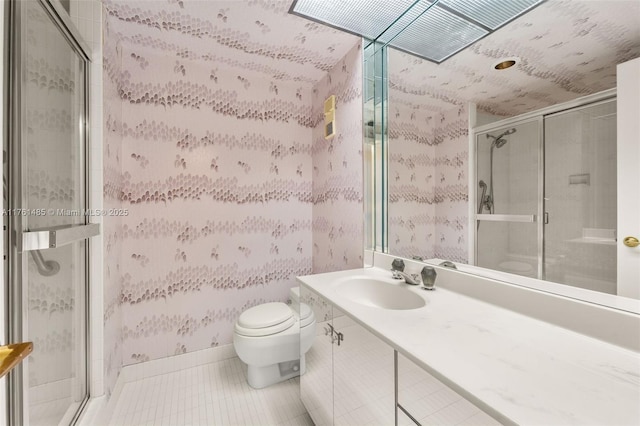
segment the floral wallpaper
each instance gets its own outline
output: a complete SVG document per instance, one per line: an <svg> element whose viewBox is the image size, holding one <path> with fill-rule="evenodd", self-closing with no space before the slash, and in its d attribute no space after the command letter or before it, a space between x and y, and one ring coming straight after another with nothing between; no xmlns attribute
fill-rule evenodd
<svg viewBox="0 0 640 426"><path fill-rule="evenodd" d="M120 326L120 336L113 338L121 344L107 361L113 371L125 365L232 343L233 324L243 310L266 301L285 301L296 276L309 274L316 268L312 259L318 256L319 268L344 268L362 264L361 207L361 64L359 39L339 33L329 45L321 38L334 31L287 14L287 2L242 1L229 8L222 2L105 2L107 36L118 41L105 55L105 72L118 95L104 119L110 140L105 145L105 196L111 204L127 209L129 214L109 224L106 267L110 289L106 321L114 330ZM325 94L335 90L342 113L342 129L331 143L317 137L322 131L322 110ZM300 30L300 37L280 39L282 33ZM285 30L277 25L285 20L293 25Z"/></svg>
<svg viewBox="0 0 640 426"><path fill-rule="evenodd" d="M124 44L123 49L123 77L120 92L123 108L122 141L122 186L120 200L131 213L122 219L122 269L123 363L127 364L205 348L231 342L234 321L245 308L271 300L286 300L289 288L295 285L295 276L311 272L311 221L312 197L311 142L312 122L310 89L298 84L268 81L259 72L218 67L214 80L209 65L198 60L177 60L161 51Z"/></svg>
<svg viewBox="0 0 640 426"><path fill-rule="evenodd" d="M467 262L468 178L468 109L463 106L444 112L432 112L422 101L422 97L407 93L390 86L388 101L389 114L388 145L389 176L388 181L388 225L389 253L406 257L420 256L424 258L438 257L460 262ZM390 55L390 72L394 70L393 55L398 52L392 51Z"/></svg>
<svg viewBox="0 0 640 426"><path fill-rule="evenodd" d="M363 261L363 183L362 152L362 46L358 43L313 89L315 127L313 134L313 272L317 273L362 267ZM336 95L336 135L330 140L324 139L324 100L332 95Z"/></svg>
<svg viewBox="0 0 640 426"><path fill-rule="evenodd" d="M105 209L122 209L123 178L122 165L122 103L120 97L123 73L122 68L122 47L117 38L113 37L110 27L104 22L103 64L103 205ZM111 394L122 365L122 313L121 309L123 276L121 267L122 263L122 216L109 216L104 218L102 227L104 262L103 272L104 328L104 386L106 394Z"/></svg>

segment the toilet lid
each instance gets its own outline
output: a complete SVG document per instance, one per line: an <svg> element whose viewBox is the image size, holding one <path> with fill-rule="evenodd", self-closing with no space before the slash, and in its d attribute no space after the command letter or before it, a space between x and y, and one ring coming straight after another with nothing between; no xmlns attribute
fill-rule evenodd
<svg viewBox="0 0 640 426"><path fill-rule="evenodd" d="M286 304L279 302L271 302L255 306L243 312L238 319L237 324L241 327L247 329L254 329L270 327L283 323L293 317L293 312Z"/></svg>
<svg viewBox="0 0 640 426"><path fill-rule="evenodd" d="M239 335L250 337L260 337L272 335L280 333L292 327L297 322L293 316L283 322L269 327L255 328L249 328L243 327L237 323L236 323L234 328L235 332Z"/></svg>
<svg viewBox="0 0 640 426"><path fill-rule="evenodd" d="M304 327L314 322L315 318L313 312L309 306L303 303L300 303L300 327Z"/></svg>

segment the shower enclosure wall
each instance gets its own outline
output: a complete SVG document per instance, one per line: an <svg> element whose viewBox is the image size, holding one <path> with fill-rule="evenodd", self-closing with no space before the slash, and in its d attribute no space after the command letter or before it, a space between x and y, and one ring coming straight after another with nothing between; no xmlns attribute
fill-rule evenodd
<svg viewBox="0 0 640 426"><path fill-rule="evenodd" d="M487 268L613 294L616 290L616 113L615 91L608 91L540 111L482 126L473 131L476 161L475 192L475 264Z"/></svg>
<svg viewBox="0 0 640 426"><path fill-rule="evenodd" d="M99 225L92 222L89 214L88 143L89 81L88 72L90 51L71 22L67 10L56 0L4 2L6 17L4 39L8 40L5 67L6 96L5 100L4 179L5 280L7 289L7 342L33 341L33 353L8 375L8 424L34 425L73 424L89 396L88 385L88 302L90 294L89 265L89 238L99 233Z"/></svg>

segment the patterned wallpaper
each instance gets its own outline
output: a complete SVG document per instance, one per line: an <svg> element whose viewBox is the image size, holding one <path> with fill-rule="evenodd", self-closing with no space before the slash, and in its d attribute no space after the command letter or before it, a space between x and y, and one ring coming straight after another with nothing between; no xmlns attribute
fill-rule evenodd
<svg viewBox="0 0 640 426"><path fill-rule="evenodd" d="M273 80L274 86L283 81L291 81L311 86L320 80L358 42L359 38L287 13L293 0L199 1L195 0L157 1L103 0L114 30L123 43L157 49L174 58L175 66L179 68L182 60L200 61L210 67L211 78L215 79L218 67L231 67L263 74ZM140 66L145 66L144 59L138 59Z"/></svg>
<svg viewBox="0 0 640 426"><path fill-rule="evenodd" d="M321 268L343 268L361 264L361 162L360 156L361 75L358 39L286 14L288 2L251 1L235 2L105 2L109 36L118 42L119 49L105 54L105 70L118 94L121 112L115 103L105 117L110 143L105 143L105 194L110 203L129 209L129 215L110 225L107 251L110 286L116 296L107 309L115 329L120 315L122 347L112 352L112 372L120 358L125 365L231 343L234 320L244 309L263 302L287 300L289 288L296 285L295 276L311 273L316 250ZM322 107L327 91L335 91L343 112L354 115L331 145L316 137L322 128ZM343 217L355 207L360 209L356 216Z"/></svg>
<svg viewBox="0 0 640 426"><path fill-rule="evenodd" d="M392 89L423 98L424 108L428 111L443 112L469 102L475 102L482 111L499 116L513 116L614 87L616 83L615 65L640 56L640 3L636 0L550 0L439 65L396 51L394 55L395 69L389 73L389 83ZM497 71L492 68L499 60L511 57L520 57L519 63L511 69Z"/></svg>
<svg viewBox="0 0 640 426"><path fill-rule="evenodd" d="M113 36L108 22L104 22L103 67L103 205L105 209L123 209L122 197L123 189L122 150L122 102L120 98L123 77L122 64L122 47L117 38ZM106 395L111 394L122 365L122 318L121 301L123 276L121 267L122 263L122 216L107 216L102 221L104 265L103 271L104 329L104 381Z"/></svg>
<svg viewBox="0 0 640 426"><path fill-rule="evenodd" d="M217 67L216 79L210 78L210 65L198 60L176 60L163 52L139 46L123 45L123 78L120 96L123 101L122 150L123 179L121 201L132 213L122 221L122 256L123 361L125 365L232 342L233 323L243 309L270 300L286 300L289 288L295 285L295 276L311 272L311 94L309 89L299 85L268 81L258 72Z"/></svg>
<svg viewBox="0 0 640 426"><path fill-rule="evenodd" d="M313 88L313 114L315 122L313 133L313 273L317 273L363 267L363 179L362 156L362 47L359 43ZM332 94L336 96L336 135L330 140L324 140L324 100Z"/></svg>
<svg viewBox="0 0 640 426"><path fill-rule="evenodd" d="M445 112L433 112L423 102L423 96L405 93L390 85L388 105L389 117L388 140L389 179L388 184L388 223L389 253L405 257L420 256L427 258L438 257L466 263L468 257L467 250L468 186L467 182L468 158L468 113L465 106L456 107ZM399 62L394 59L401 52L389 51L389 74L395 72Z"/></svg>

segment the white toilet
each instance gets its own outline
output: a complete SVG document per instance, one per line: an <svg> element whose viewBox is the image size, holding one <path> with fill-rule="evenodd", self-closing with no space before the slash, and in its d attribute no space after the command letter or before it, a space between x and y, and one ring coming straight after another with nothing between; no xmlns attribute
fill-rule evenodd
<svg viewBox="0 0 640 426"><path fill-rule="evenodd" d="M293 288L290 293L292 301L292 306L300 306L300 316L293 307L280 302L267 303L252 307L242 313L235 324L233 340L235 350L239 358L248 365L248 382L251 387L258 389L286 380L304 373L305 369L305 354L311 347L316 331L316 324L313 312L308 305L299 302L298 288Z"/></svg>
<svg viewBox="0 0 640 426"><path fill-rule="evenodd" d="M535 272L536 272L531 264L525 262L509 260L499 263L498 269L502 271L518 275L529 277L535 277Z"/></svg>

